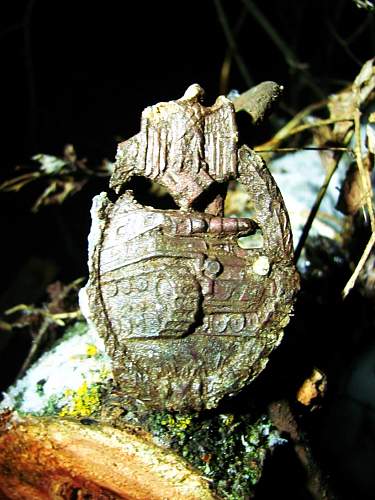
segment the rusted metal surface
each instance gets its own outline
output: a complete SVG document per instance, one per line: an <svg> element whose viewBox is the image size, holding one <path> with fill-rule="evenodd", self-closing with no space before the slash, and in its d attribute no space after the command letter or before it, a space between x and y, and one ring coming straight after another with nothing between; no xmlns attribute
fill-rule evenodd
<svg viewBox="0 0 375 500"><path fill-rule="evenodd" d="M89 239L89 256L90 278L86 290L88 305L86 313L104 339L113 363L116 381L127 396L143 402L147 407L179 410L213 408L224 395L236 393L263 369L273 348L281 341L283 329L288 322L299 281L293 262L293 246L288 216L280 192L262 159L244 145L237 152L237 132L233 104L221 95L211 108L201 105L203 90L197 85L191 85L181 99L153 106L143 111L140 133L119 145L117 160L110 184L120 196L114 204L104 193L95 198L92 211L93 225ZM180 209L166 210L140 205L126 184L134 176L143 176L158 182L171 194ZM244 186L252 200L254 211L253 219L224 217L222 189L215 190L216 185L234 178ZM238 237L261 230L264 244L260 248L244 249L239 246Z"/></svg>

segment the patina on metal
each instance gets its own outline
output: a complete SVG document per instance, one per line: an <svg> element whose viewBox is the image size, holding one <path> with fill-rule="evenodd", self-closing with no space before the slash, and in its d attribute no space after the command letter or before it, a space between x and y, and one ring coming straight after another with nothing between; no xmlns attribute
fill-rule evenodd
<svg viewBox="0 0 375 500"><path fill-rule="evenodd" d="M92 210L93 224L89 239L89 258L90 278L85 290L86 314L105 341L107 351L112 358L115 380L124 393L151 408L180 410L214 408L225 395L236 393L259 374L266 364L270 353L281 341L283 329L288 323L299 281L294 265L291 229L282 196L262 159L246 146L237 149L237 131L233 103L221 95L211 107L202 106L203 91L199 85L191 85L181 99L145 108L142 116L140 133L119 145L111 186L120 196L112 203L105 193L95 197ZM140 204L127 185L133 176L142 176L157 182L167 190L180 208L164 210ZM244 186L252 201L254 212L252 219L224 217L222 184L232 179L236 180ZM262 233L263 243L259 248L244 249L238 244L238 237L257 231Z"/></svg>

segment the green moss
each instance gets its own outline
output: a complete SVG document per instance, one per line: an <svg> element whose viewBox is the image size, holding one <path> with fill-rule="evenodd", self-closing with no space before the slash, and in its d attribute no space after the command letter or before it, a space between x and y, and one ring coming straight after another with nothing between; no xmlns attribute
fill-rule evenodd
<svg viewBox="0 0 375 500"><path fill-rule="evenodd" d="M232 500L239 500L251 498L255 487L260 478L265 457L267 452L275 439L279 439L277 432L265 416L255 418L250 415L216 414L207 414L203 416L196 413L182 414L163 412L156 412L142 417L142 422L137 422L148 429L160 445L173 449L193 466L202 472L205 477L212 480L212 484L220 498ZM126 418L134 423L134 413Z"/></svg>
<svg viewBox="0 0 375 500"><path fill-rule="evenodd" d="M14 409L17 410L21 407L23 402L25 391L25 389L24 389L18 393L14 396Z"/></svg>
<svg viewBox="0 0 375 500"><path fill-rule="evenodd" d="M87 333L88 329L88 324L84 321L76 321L76 322L67 328L66 331L63 336L55 345L56 346L60 344L60 343L78 335L83 335Z"/></svg>
<svg viewBox="0 0 375 500"><path fill-rule="evenodd" d="M56 416L58 413L61 406L60 398L54 395L49 398L45 407L43 410L43 415L46 416Z"/></svg>

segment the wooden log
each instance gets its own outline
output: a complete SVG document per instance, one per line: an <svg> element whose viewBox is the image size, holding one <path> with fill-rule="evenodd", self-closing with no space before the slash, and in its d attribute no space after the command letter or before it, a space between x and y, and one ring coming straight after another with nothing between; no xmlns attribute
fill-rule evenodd
<svg viewBox="0 0 375 500"><path fill-rule="evenodd" d="M148 500L211 500L215 498L206 480L172 452L155 445L146 433L129 428L121 430L102 424L85 425L77 421L44 417L27 417L19 418L16 413L10 414L3 414L0 438L0 490L8 499L70 499L74 498Z"/></svg>

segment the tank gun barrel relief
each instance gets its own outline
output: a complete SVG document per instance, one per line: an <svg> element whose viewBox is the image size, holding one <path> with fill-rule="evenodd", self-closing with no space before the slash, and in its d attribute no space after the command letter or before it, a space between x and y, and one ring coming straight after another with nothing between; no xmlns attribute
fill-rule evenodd
<svg viewBox="0 0 375 500"><path fill-rule="evenodd" d="M237 131L233 103L221 95L210 108L202 104L203 91L199 85L191 85L181 99L152 106L143 110L140 133L119 145L116 161L110 184L119 196L113 204L104 192L94 198L92 213L93 222L89 238L89 280L81 295L82 310L104 340L112 360L116 382L127 397L142 401L147 407L180 410L214 408L223 396L236 393L263 369L273 348L280 343L284 328L288 323L299 281L293 262L292 236L288 217L282 197L263 160L245 145L237 149ZM155 181L169 192L178 208L166 210L142 205L129 187L129 181L136 175ZM250 197L253 208L253 218L224 217L224 186L230 179L240 182ZM262 246L248 249L240 247L238 238L256 232L262 232Z"/></svg>

